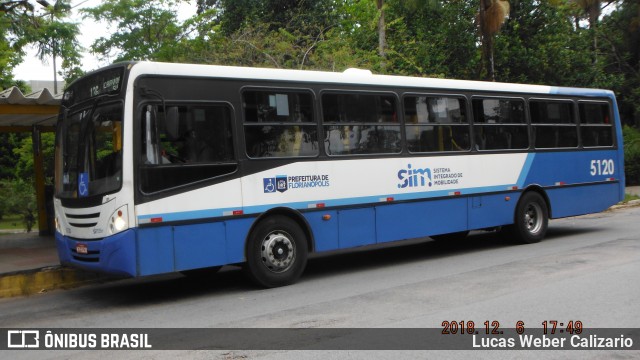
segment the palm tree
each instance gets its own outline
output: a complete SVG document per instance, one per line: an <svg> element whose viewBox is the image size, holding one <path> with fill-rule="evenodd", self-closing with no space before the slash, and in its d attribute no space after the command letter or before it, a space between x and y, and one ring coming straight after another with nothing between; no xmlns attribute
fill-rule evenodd
<svg viewBox="0 0 640 360"><path fill-rule="evenodd" d="M481 38L482 56L484 66L486 73L486 78L495 82L494 51L493 37L501 28L509 14L510 8L510 3L506 0L480 0L480 4L479 13L477 17Z"/></svg>
<svg viewBox="0 0 640 360"><path fill-rule="evenodd" d="M602 4L601 0L568 0L570 5L574 6L581 12L586 15L589 23L589 29L591 33L592 39L593 63L597 62L598 45L596 31L598 23L602 10Z"/></svg>
<svg viewBox="0 0 640 360"><path fill-rule="evenodd" d="M384 6L384 0L376 0L376 4L378 12L378 26L377 24L378 32L378 54L381 58L383 63L381 64L383 70L386 66L386 30Z"/></svg>
<svg viewBox="0 0 640 360"><path fill-rule="evenodd" d="M54 94L58 93L57 84L57 70L56 57L62 55L66 57L63 63L63 68L65 63L74 62L79 58L78 45L76 38L79 32L78 24L61 21L71 12L70 0L56 0L52 6L47 0L38 0L36 1L46 9L46 17L33 17L33 27L34 31L30 42L34 43L37 48L37 56L41 61L45 61L48 57L52 58L54 74Z"/></svg>

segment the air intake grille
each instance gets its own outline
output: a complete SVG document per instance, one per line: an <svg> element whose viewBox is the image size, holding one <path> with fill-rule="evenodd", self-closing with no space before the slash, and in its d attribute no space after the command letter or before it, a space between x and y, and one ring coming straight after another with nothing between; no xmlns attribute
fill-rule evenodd
<svg viewBox="0 0 640 360"><path fill-rule="evenodd" d="M73 214L65 213L66 216L69 221L69 225L79 228L87 228L94 227L97 225L99 217L100 217L100 213L82 214Z"/></svg>

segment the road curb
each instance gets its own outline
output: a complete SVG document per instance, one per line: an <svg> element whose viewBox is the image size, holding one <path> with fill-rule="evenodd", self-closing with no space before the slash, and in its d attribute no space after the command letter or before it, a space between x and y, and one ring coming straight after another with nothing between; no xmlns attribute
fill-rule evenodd
<svg viewBox="0 0 640 360"><path fill-rule="evenodd" d="M632 200L625 203L621 203L613 206L610 208L613 210L627 208L632 207L636 207L640 206L640 200Z"/></svg>
<svg viewBox="0 0 640 360"><path fill-rule="evenodd" d="M65 288L71 288L86 284L104 281L110 278L101 274L58 266L4 274L0 274L0 298L5 298L28 295L45 292L56 289Z"/></svg>

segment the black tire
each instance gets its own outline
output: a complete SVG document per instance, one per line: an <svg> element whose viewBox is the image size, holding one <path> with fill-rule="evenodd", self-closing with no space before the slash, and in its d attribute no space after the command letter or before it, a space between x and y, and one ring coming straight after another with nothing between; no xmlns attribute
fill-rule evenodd
<svg viewBox="0 0 640 360"><path fill-rule="evenodd" d="M297 223L287 216L275 215L260 221L254 228L249 237L247 247L247 261L246 272L255 283L261 286L269 288L288 285L293 283L300 277L306 266L308 252L307 245L307 240L304 232Z"/></svg>
<svg viewBox="0 0 640 360"><path fill-rule="evenodd" d="M469 233L468 229L467 231L463 231L451 233L430 236L431 238L432 239L438 242L454 242L461 241L465 239Z"/></svg>
<svg viewBox="0 0 640 360"><path fill-rule="evenodd" d="M509 234L512 239L521 243L535 243L541 241L545 236L548 226L549 215L547 203L541 194L531 191L523 194L517 205L514 218L514 224L507 228Z"/></svg>

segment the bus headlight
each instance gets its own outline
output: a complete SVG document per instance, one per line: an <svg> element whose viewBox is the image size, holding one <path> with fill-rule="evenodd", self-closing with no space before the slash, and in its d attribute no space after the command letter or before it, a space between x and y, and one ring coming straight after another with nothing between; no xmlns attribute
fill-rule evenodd
<svg viewBox="0 0 640 360"><path fill-rule="evenodd" d="M125 205L116 210L111 216L111 221L109 225L112 234L120 232L128 228L128 223L127 219L128 219L127 205Z"/></svg>

